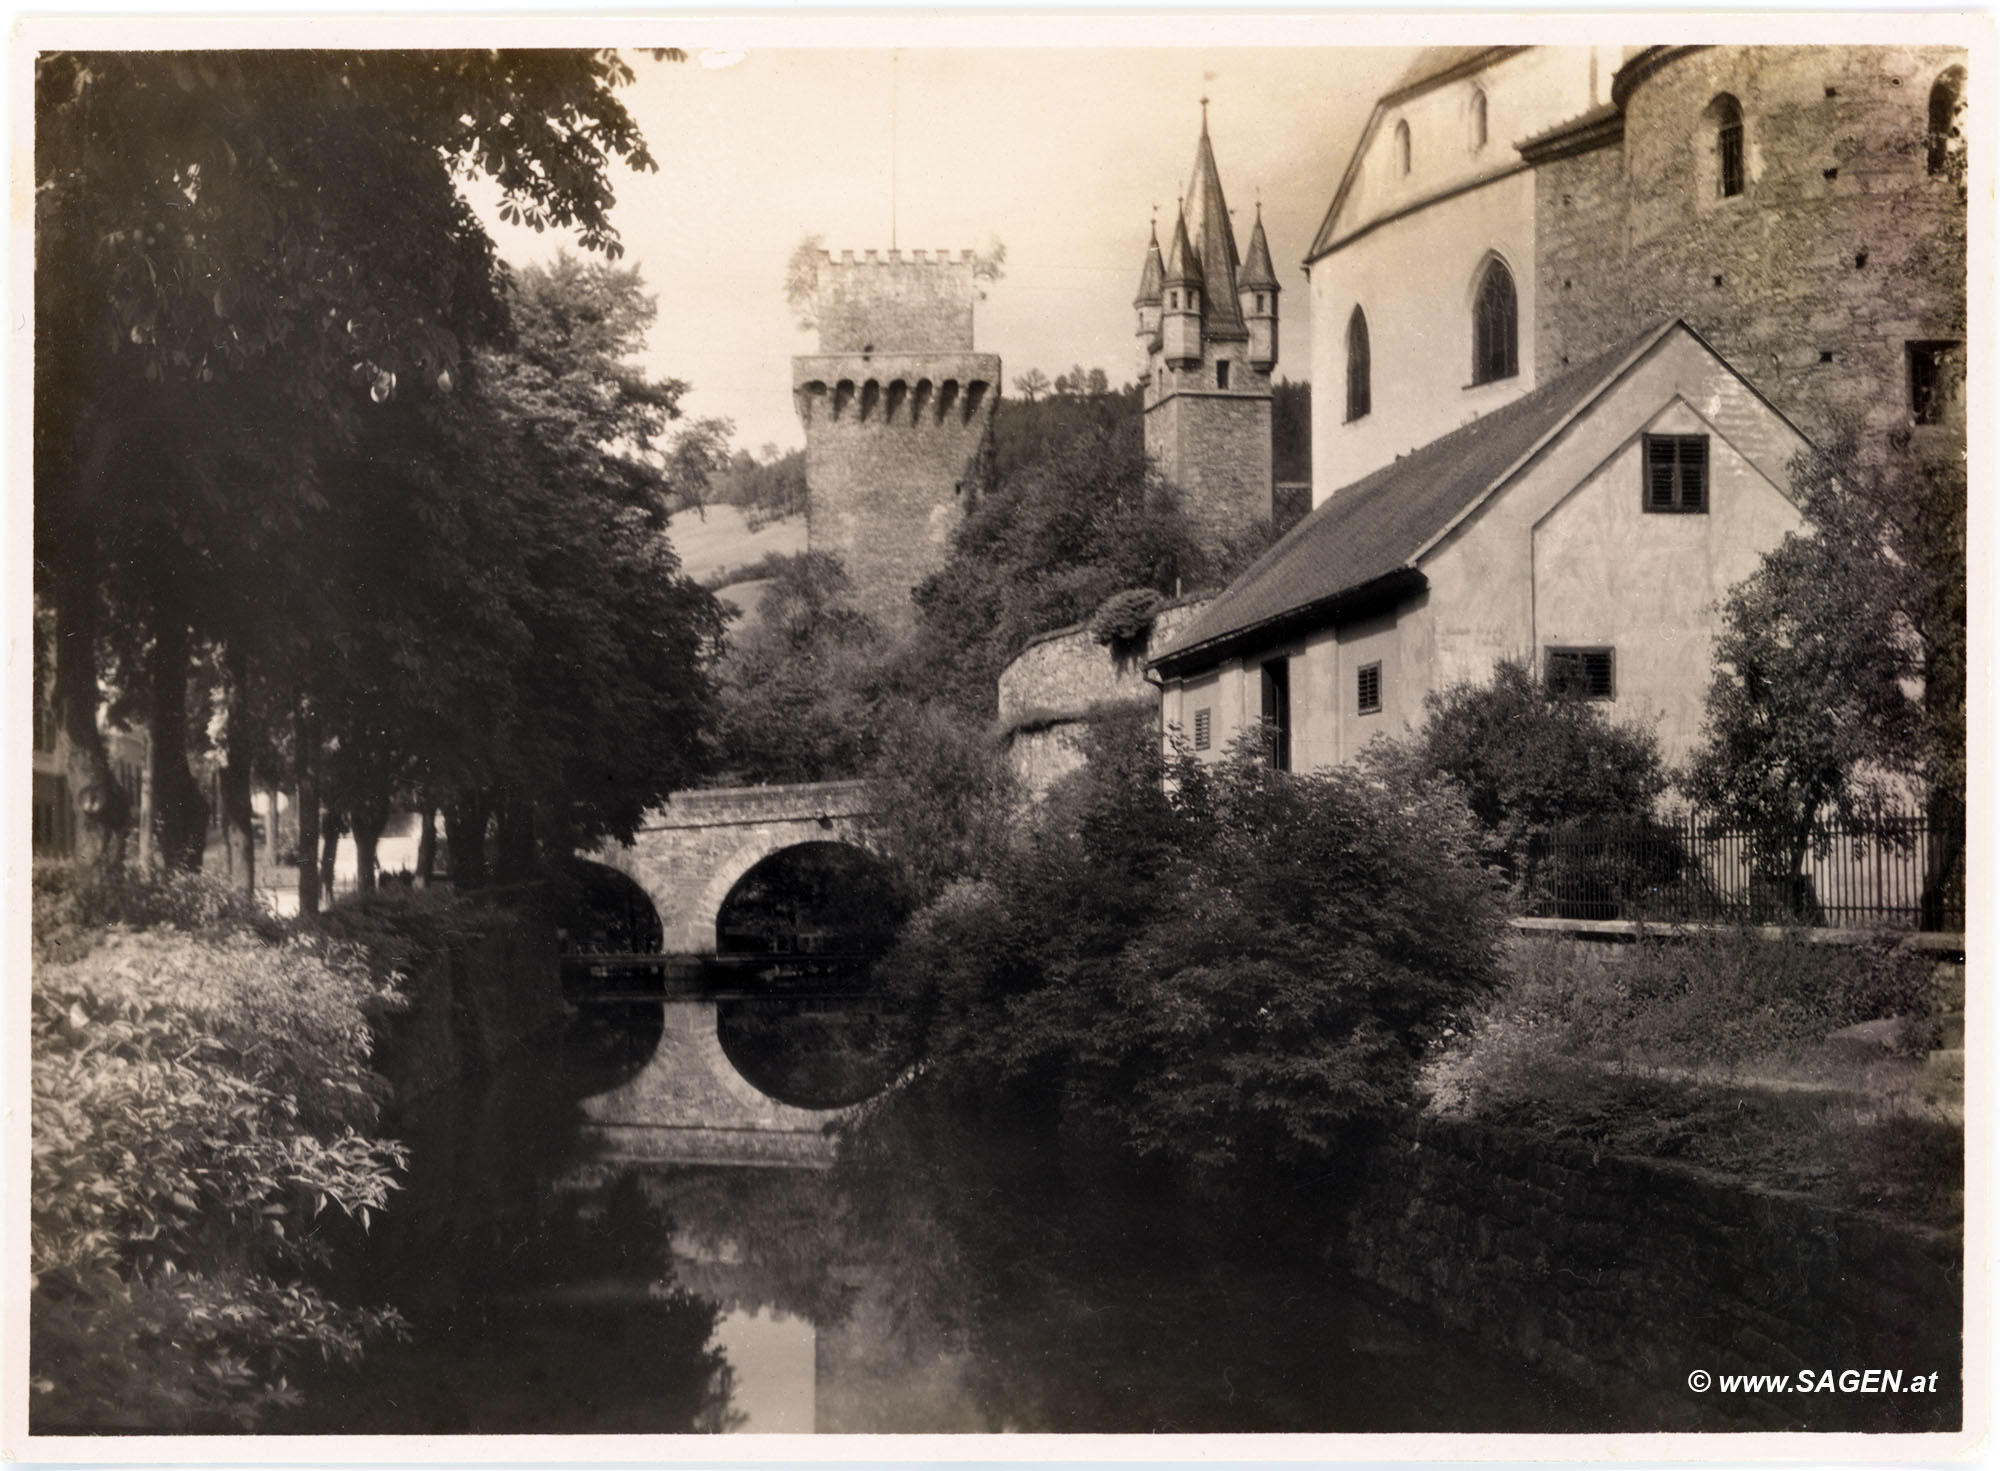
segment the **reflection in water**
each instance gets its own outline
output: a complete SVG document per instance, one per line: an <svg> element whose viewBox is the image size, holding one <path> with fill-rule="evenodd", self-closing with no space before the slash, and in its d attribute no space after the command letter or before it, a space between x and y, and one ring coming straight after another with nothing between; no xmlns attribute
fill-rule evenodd
<svg viewBox="0 0 2000 1471"><path fill-rule="evenodd" d="M761 997L719 1003L716 1035L729 1062L758 1090L781 1102L804 1108L842 1108L879 1094L908 1065L907 1028L901 1017L868 999L859 1005L805 998Z"/></svg>
<svg viewBox="0 0 2000 1471"><path fill-rule="evenodd" d="M1331 1273L1292 1236L1195 1241L1173 1228L1189 1214L1097 1178L1084 1190L1044 1159L1011 1157L1004 1128L977 1134L913 1109L886 1109L834 1170L708 1166L595 1167L579 1156L577 1099L634 1063L646 1021L635 1012L641 1038L622 1048L600 1021L571 1036L566 1054L529 1058L462 1098L431 1098L400 1121L415 1156L409 1188L368 1239L343 1247L352 1298L395 1302L413 1322L413 1340L304 1385L308 1406L283 1430L309 1432L1062 1431L1280 1431L1594 1428L1572 1390L1559 1390Z"/></svg>

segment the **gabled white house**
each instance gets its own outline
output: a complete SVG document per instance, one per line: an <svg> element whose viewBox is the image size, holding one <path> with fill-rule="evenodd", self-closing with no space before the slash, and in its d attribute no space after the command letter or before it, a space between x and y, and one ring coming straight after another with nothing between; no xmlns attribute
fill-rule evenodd
<svg viewBox="0 0 2000 1471"><path fill-rule="evenodd" d="M1149 662L1162 684L1162 725L1205 758L1220 757L1241 730L1262 728L1269 760L1298 770L1348 760L1380 734L1398 735L1422 723L1425 695L1460 681L1485 681L1498 660L1513 658L1604 701L1614 719L1651 725L1670 761L1685 756L1699 736L1721 601L1802 518L1789 495L1789 466L1806 441L1784 416L1683 321L1658 325L1480 418L1331 493Z"/></svg>

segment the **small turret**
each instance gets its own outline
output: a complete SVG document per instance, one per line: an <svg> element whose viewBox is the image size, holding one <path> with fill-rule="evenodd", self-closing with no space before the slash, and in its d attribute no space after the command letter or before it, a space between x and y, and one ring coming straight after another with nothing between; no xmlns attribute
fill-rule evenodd
<svg viewBox="0 0 2000 1471"><path fill-rule="evenodd" d="M1238 278L1238 295L1243 317L1249 333L1251 365L1259 371L1268 373L1276 363L1279 349L1277 312L1279 287L1272 265L1259 205L1247 253Z"/></svg>
<svg viewBox="0 0 2000 1471"><path fill-rule="evenodd" d="M1169 367L1198 367L1202 356L1202 308L1203 280L1200 260L1189 238L1184 211L1177 210L1175 232L1165 265L1163 286L1166 299L1162 319L1163 352Z"/></svg>
<svg viewBox="0 0 2000 1471"><path fill-rule="evenodd" d="M1159 338L1163 300L1164 267L1157 239L1157 224L1155 220L1148 247L1140 284L1134 303L1138 316L1137 335L1146 340L1149 348Z"/></svg>

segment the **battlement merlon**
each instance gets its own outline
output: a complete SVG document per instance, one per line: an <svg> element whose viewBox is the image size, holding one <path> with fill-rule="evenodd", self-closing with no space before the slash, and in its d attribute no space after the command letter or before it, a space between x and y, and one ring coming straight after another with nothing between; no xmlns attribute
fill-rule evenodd
<svg viewBox="0 0 2000 1471"><path fill-rule="evenodd" d="M823 253L817 278L816 313L821 353L900 352L935 353L973 350L973 307L980 295L975 252L892 251L868 251L858 260L853 251Z"/></svg>

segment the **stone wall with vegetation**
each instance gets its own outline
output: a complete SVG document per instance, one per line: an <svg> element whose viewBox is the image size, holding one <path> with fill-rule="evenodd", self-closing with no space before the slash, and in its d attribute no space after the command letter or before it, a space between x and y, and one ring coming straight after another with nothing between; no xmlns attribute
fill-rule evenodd
<svg viewBox="0 0 2000 1471"><path fill-rule="evenodd" d="M1427 1119L1387 1138L1366 1161L1335 1254L1356 1274L1507 1351L1644 1411L1655 1428L1715 1428L1719 1414L1746 1429L1786 1428L1811 1416L1813 1428L1838 1428L1843 1398L1862 1425L1884 1429L1884 1396L1697 1394L1687 1387L1690 1372L1770 1374L1875 1368L1939 1375L1937 1393L1903 1393L1887 1406L1900 1430L1951 1430L1959 1425L1963 1249L1960 1235L1843 1210L1664 1163L1606 1156L1517 1133L1443 1119Z"/></svg>

